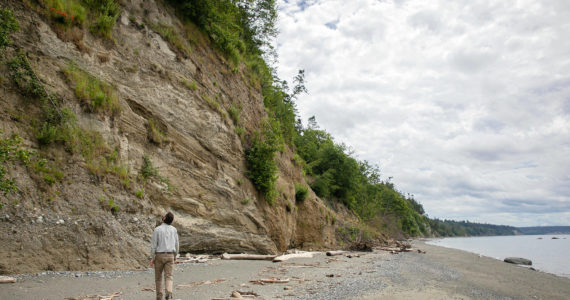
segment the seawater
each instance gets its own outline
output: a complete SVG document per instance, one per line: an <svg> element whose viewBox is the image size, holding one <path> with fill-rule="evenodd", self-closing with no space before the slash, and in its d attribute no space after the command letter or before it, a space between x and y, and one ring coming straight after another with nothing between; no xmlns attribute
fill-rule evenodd
<svg viewBox="0 0 570 300"><path fill-rule="evenodd" d="M467 237L460 237L437 239L431 240L426 243L430 244L450 248L462 250L502 260L507 257L520 257L532 260L532 267L538 270L556 275L570 278L570 235L520 235L516 236Z"/></svg>

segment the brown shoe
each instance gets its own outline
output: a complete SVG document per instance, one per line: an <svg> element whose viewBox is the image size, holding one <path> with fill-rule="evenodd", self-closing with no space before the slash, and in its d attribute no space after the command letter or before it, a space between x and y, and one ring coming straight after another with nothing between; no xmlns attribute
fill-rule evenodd
<svg viewBox="0 0 570 300"><path fill-rule="evenodd" d="M165 300L172 300L173 298L172 293L167 293L166 298L165 296Z"/></svg>

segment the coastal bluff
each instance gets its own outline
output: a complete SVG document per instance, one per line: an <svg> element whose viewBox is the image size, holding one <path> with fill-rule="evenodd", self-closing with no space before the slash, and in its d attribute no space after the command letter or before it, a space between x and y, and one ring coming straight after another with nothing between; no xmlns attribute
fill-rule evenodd
<svg viewBox="0 0 570 300"><path fill-rule="evenodd" d="M248 179L245 155L249 138L254 135L267 115L259 88L250 78L244 65L233 67L194 25L181 22L172 8L159 1L120 1L120 13L109 37L96 36L89 29L64 31L46 13L50 8L35 2L9 0L2 3L3 8L10 9L19 23L19 29L11 35L12 44L5 49L0 67L0 129L5 140L17 135L19 149L31 154L27 164L14 160L7 166L7 175L15 180L17 191L0 195L3 205L0 218L0 257L0 274L28 273L47 271L121 269L144 268L148 263L149 243L153 228L167 210L174 213L183 252L218 254L225 252L240 253L278 254L290 248L318 249L338 247L334 228L355 217L342 207L333 209L309 190L306 201L295 203L295 183L306 184L301 167L293 163L293 152L286 146L275 158L278 163L277 196L271 206ZM72 116L73 126L68 128L75 141L51 135L50 145L38 137L42 132L41 121L47 112L38 100L21 90L26 83L34 84L44 90L38 94L58 106L57 118ZM116 105L101 109L79 96L80 75L87 82L99 82L101 86L111 88Z"/></svg>

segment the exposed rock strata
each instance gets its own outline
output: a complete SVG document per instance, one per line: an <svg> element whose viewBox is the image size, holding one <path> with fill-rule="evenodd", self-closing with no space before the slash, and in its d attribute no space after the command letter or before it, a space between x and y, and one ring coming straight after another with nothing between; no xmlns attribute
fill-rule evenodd
<svg viewBox="0 0 570 300"><path fill-rule="evenodd" d="M203 98L214 98L226 110L233 104L241 108L241 121L247 135L253 133L266 114L260 92L247 79L246 68L242 65L236 73L196 29L189 25L187 33L180 32L183 27L170 10L154 1L123 1L122 13L113 31L114 43L94 37L86 30L82 41L88 50L81 51L74 43L61 40L46 20L21 1L5 1L5 5L13 10L20 24L20 31L13 35L14 45L7 52L12 53L18 48L24 50L46 88L58 94L75 113L82 129L98 131L110 147L117 150L119 161L129 168L131 182L126 186L113 176L99 177L90 173L83 158L78 155L71 155L58 145L39 149L32 125L41 113L33 103L26 102L6 76L0 83L0 127L5 137L15 133L23 137L25 147L38 151L59 167L65 176L62 181L47 186L30 168L15 164L8 174L16 179L20 192L4 196L0 226L0 236L2 240L0 273L34 272L43 270L121 268L146 267L149 237L158 219L165 211L172 210L176 216L175 225L181 234L181 251L200 253L242 252L268 254L276 254L290 247L320 248L336 245L334 226L326 216L333 213L313 194L296 208L289 211L287 207L295 204L294 183L304 182L300 168L291 164L292 153L288 150L278 155L280 172L278 183L279 196L273 207L268 204L245 177L244 142L248 138L237 136L232 120L209 105ZM112 84L117 90L122 111L116 117L85 112L62 73L62 68L72 62L95 77ZM169 24L182 34L194 35L198 43L188 44L192 53L185 58L156 32L142 25L147 22ZM141 168L143 155L148 155L161 176L169 180L169 185L157 179L149 179L145 184L136 178ZM165 134L164 141L157 143L149 140L149 120ZM107 206L106 199L112 199L120 209L113 214ZM186 88L184 81L196 82L196 90ZM137 190L145 190L142 197L135 195ZM2 64L1 73L6 74L6 66Z"/></svg>

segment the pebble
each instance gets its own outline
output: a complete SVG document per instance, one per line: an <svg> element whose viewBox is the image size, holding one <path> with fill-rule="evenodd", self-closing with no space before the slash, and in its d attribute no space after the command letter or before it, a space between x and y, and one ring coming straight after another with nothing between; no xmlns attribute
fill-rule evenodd
<svg viewBox="0 0 570 300"><path fill-rule="evenodd" d="M43 216L39 216L36 221L36 222L41 223L43 223L44 219L43 221Z"/></svg>
<svg viewBox="0 0 570 300"><path fill-rule="evenodd" d="M63 219L59 219L56 223L57 224L63 224L61 225L65 224L65 221Z"/></svg>

